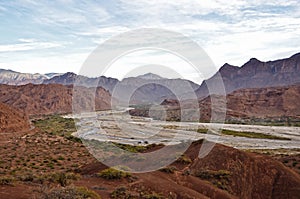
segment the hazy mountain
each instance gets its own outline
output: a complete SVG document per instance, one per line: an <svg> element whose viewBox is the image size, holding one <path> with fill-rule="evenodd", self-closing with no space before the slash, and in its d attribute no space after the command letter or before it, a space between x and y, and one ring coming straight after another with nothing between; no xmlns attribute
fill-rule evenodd
<svg viewBox="0 0 300 199"><path fill-rule="evenodd" d="M180 95L186 93L186 87L189 86L190 90L195 90L200 86L191 81L182 79L167 79L151 73L135 77L126 78L121 81L114 78L110 78L103 76L96 78L91 78L74 74L76 73L69 73L71 72L56 76L50 79L43 81L44 84L54 84L73 85L75 81L76 84L82 86L89 87L97 85L106 89L116 98L120 101L126 102L127 101L131 101L131 103L160 103L166 98L173 98L176 96L173 94ZM133 94L129 100L122 98L126 97L129 93ZM113 89L118 88L115 90Z"/></svg>
<svg viewBox="0 0 300 199"><path fill-rule="evenodd" d="M137 76L136 78L146 79L151 80L155 80L164 79L160 76L152 73L145 73L147 74Z"/></svg>
<svg viewBox="0 0 300 199"><path fill-rule="evenodd" d="M114 86L120 81L118 79L103 76L95 78L91 78L73 73L71 72L69 72L67 73L55 76L53 78L43 81L43 84L56 84L69 85L73 85L76 81L76 85L78 86L93 87L98 86L103 88L107 90L111 93L112 93Z"/></svg>
<svg viewBox="0 0 300 199"><path fill-rule="evenodd" d="M214 76L209 79L204 81L196 92L200 98L208 96L208 92L207 85L211 85L212 90L220 90L215 85L221 75L223 80L226 92L229 93L235 90L243 88L261 88L273 86L283 86L295 84L300 82L300 53L294 55L289 58L272 61L264 62L257 60L259 59L253 58L251 59L241 67L233 66L226 63L220 69ZM210 94L220 94L215 92Z"/></svg>
<svg viewBox="0 0 300 199"><path fill-rule="evenodd" d="M48 79L49 77L49 79L59 75L62 75L62 73L47 73L43 75L47 76Z"/></svg>
<svg viewBox="0 0 300 199"><path fill-rule="evenodd" d="M47 77L46 75L38 74L39 73L34 74L26 73L22 73L10 70L0 69L0 84L17 85L22 85L30 83L39 84L43 82Z"/></svg>

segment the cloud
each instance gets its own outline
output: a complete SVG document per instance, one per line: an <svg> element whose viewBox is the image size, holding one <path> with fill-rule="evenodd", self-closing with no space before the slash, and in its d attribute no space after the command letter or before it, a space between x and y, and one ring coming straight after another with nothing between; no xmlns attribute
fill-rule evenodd
<svg viewBox="0 0 300 199"><path fill-rule="evenodd" d="M35 56L33 57L29 55L24 55L23 54L22 59L9 60L4 62L0 60L0 68L11 69L17 71L29 73L35 73L33 72L44 73L50 73L52 72L63 73L67 72L72 71L76 73L79 73L82 63L84 62L88 55L88 53L73 53L75 54L64 55L63 61L61 57L62 56Z"/></svg>
<svg viewBox="0 0 300 199"><path fill-rule="evenodd" d="M0 40L0 52L4 53L11 64L29 65L29 61L15 63L16 57L22 57L25 51L30 55L30 59L34 60L38 57L45 57L51 55L52 63L62 67L66 57L71 57L80 53L88 53L98 45L115 35L135 28L146 27L161 28L181 33L195 41L206 50L218 67L227 62L236 65L241 65L252 57L264 60L276 59L289 56L299 51L300 33L300 5L298 0L271 0L267 1L259 0L234 0L230 1L220 0L174 0L170 1L162 0L134 0L128 1L122 0L98 1L62 0L49 1L14 0L0 2L0 27L5 27L1 33ZM41 59L40 66L49 66L48 62ZM34 72L44 69L44 67L31 68ZM73 65L81 65L81 59L73 59L79 62ZM186 75L193 76L191 71L185 71ZM31 63L37 65L38 61ZM74 70L71 66L68 70Z"/></svg>
<svg viewBox="0 0 300 199"><path fill-rule="evenodd" d="M49 42L37 42L31 39L18 39L24 43L11 44L5 45L0 45L0 53L9 52L23 51L36 50L46 49L58 47L61 47L61 44L57 43Z"/></svg>
<svg viewBox="0 0 300 199"><path fill-rule="evenodd" d="M36 39L28 38L21 38L17 40L24 43L29 43L36 42Z"/></svg>

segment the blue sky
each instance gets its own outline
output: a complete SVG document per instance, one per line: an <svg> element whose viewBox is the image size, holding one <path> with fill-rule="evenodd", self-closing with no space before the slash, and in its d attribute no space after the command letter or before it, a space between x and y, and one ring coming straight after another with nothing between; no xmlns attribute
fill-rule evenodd
<svg viewBox="0 0 300 199"><path fill-rule="evenodd" d="M117 34L133 29L144 27L163 28L181 33L197 42L208 54L218 68L226 62L240 66L252 57L256 57L261 60L266 61L279 58L288 57L295 53L300 52L300 3L296 0L271 0L267 1L259 0L248 1L244 0L174 0L170 1L158 0L147 1L143 0L80 1L73 0L34 1L30 0L9 1L0 0L0 68L10 69L24 72L39 73L72 71L78 72L82 64L90 53L102 42Z"/></svg>

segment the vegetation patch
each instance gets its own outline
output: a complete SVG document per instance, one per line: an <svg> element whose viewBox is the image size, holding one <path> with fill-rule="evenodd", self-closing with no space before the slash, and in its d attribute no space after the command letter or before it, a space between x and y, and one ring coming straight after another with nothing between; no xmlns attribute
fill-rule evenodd
<svg viewBox="0 0 300 199"><path fill-rule="evenodd" d="M77 130L76 128L74 119L70 118L64 118L58 115L50 115L52 116L48 116L42 119L38 119L33 121L34 125L38 128L47 133L54 135L62 136L71 141L77 142L81 142L81 140L80 139L73 136L72 137L72 133L76 132Z"/></svg>
<svg viewBox="0 0 300 199"><path fill-rule="evenodd" d="M109 169L105 169L99 172L97 175L98 176L105 179L111 180L118 179L127 178L131 176L131 174L126 172L122 171L112 168L107 168Z"/></svg>
<svg viewBox="0 0 300 199"><path fill-rule="evenodd" d="M154 148L158 146L165 146L161 144L150 144L145 146L141 145L132 145L128 144L114 143L114 145L126 151L134 153L141 153L146 152L146 151Z"/></svg>
<svg viewBox="0 0 300 199"><path fill-rule="evenodd" d="M61 187L50 189L44 187L39 191L38 198L43 199L87 199L101 199L100 195L99 195L95 192L85 187L79 187L72 186L68 187Z"/></svg>
<svg viewBox="0 0 300 199"><path fill-rule="evenodd" d="M210 182L217 187L221 189L229 191L228 189L228 185L230 180L231 173L229 171L225 170L220 170L216 171L210 170L200 170L202 171L195 172L193 175L200 178L204 180L206 180Z"/></svg>
<svg viewBox="0 0 300 199"><path fill-rule="evenodd" d="M164 128L162 129L177 129L180 127L176 125L166 125L162 127Z"/></svg>
<svg viewBox="0 0 300 199"><path fill-rule="evenodd" d="M221 133L224 135L229 135L239 137L253 138L262 139L267 139L284 140L290 140L292 139L273 135L272 135L260 133L244 131L237 131L225 129L222 129ZM209 131L209 129L201 128L200 128L195 131L197 132L203 134L207 134ZM196 130L192 130L194 131Z"/></svg>
<svg viewBox="0 0 300 199"><path fill-rule="evenodd" d="M239 137L256 138L263 139L267 139L284 140L291 140L290 138L286 138L273 135L266 134L253 132L240 131L236 131L224 129L222 130L222 134L226 135L230 135Z"/></svg>
<svg viewBox="0 0 300 199"><path fill-rule="evenodd" d="M15 180L13 177L7 176L1 176L0 179L0 185L13 185Z"/></svg>
<svg viewBox="0 0 300 199"><path fill-rule="evenodd" d="M170 167L165 167L158 170L165 173L173 174L177 169L177 168L173 166L168 166Z"/></svg>
<svg viewBox="0 0 300 199"><path fill-rule="evenodd" d="M184 154L182 154L176 161L176 162L184 164L188 164L192 163L192 160Z"/></svg>
<svg viewBox="0 0 300 199"><path fill-rule="evenodd" d="M154 192L151 193L142 195L142 198L145 199L161 199L165 198L165 197L158 193Z"/></svg>
<svg viewBox="0 0 300 199"><path fill-rule="evenodd" d="M123 186L121 187L116 188L111 194L110 193L111 198L118 199L125 199L132 198L132 196L131 195L127 193L127 188Z"/></svg>

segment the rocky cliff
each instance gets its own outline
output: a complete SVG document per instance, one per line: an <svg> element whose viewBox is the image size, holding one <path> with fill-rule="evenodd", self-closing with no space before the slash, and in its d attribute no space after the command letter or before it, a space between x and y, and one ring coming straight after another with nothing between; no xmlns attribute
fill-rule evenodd
<svg viewBox="0 0 300 199"><path fill-rule="evenodd" d="M283 86L292 85L300 82L300 53L294 55L289 58L272 61L264 62L260 61L255 58L250 59L249 61L240 67L230 65L226 63L220 69L217 74L209 79L204 81L201 85L196 91L197 95L201 98L208 96L210 94L219 94L219 93L211 91L215 90L219 90L213 86L217 84L215 82L219 81L218 77L221 76L224 83L226 93L231 93L232 91L244 88L261 88L279 86ZM210 93L208 91L207 85L210 85L211 88Z"/></svg>
<svg viewBox="0 0 300 199"><path fill-rule="evenodd" d="M26 85L18 86L0 85L0 101L10 106L21 110L31 115L72 113L73 86L67 86L55 84L43 85L45 84L38 85L28 84ZM75 87L81 91L77 92L82 96L75 98L81 101L74 102L79 109L84 110L93 110L94 106L96 110L103 110L110 109L110 103L111 97L108 91L100 87L95 90L94 88Z"/></svg>

